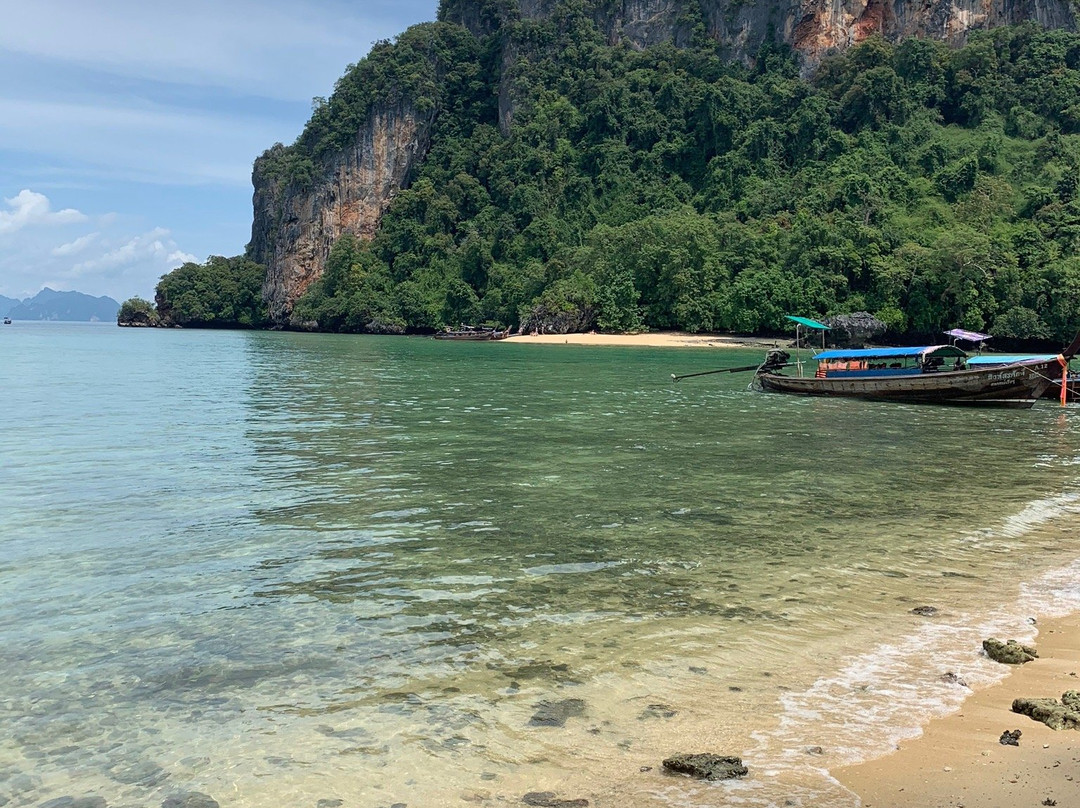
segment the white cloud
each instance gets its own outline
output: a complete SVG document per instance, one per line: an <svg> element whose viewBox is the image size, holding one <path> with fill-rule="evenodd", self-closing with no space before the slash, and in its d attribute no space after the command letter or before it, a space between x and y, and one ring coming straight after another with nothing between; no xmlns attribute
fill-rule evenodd
<svg viewBox="0 0 1080 808"><path fill-rule="evenodd" d="M97 232L93 232L67 243L54 248L51 252L53 256L63 256L74 255L80 253L95 241L100 234Z"/></svg>
<svg viewBox="0 0 1080 808"><path fill-rule="evenodd" d="M73 265L69 273L70 277L81 277L104 270L112 270L142 263L173 269L186 261L198 261L195 257L177 249L176 243L171 239L169 230L162 228L156 228L151 231L131 238L123 244L96 257Z"/></svg>
<svg viewBox="0 0 1080 808"><path fill-rule="evenodd" d="M60 225L83 221L88 217L74 209L65 209L58 211L52 211L49 199L42 194L25 189L12 198L5 198L4 202L11 210L6 212L0 210L0 234L14 232L28 226L39 225Z"/></svg>
<svg viewBox="0 0 1080 808"><path fill-rule="evenodd" d="M178 244L168 228L156 227L132 234L132 218L105 214L91 217L72 209L53 211L49 197L30 190L25 190L5 202L12 211L0 213L0 279L0 294L21 299L33 295L46 285L59 290L74 290L94 295L108 295L120 301L135 294L150 298L159 278L185 262L198 262L197 258ZM93 218L98 228L87 234L85 222ZM44 223L51 227L32 227L28 225Z"/></svg>

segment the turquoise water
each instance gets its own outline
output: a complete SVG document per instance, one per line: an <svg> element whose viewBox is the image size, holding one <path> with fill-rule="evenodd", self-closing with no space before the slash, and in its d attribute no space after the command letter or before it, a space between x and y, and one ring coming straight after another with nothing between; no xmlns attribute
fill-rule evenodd
<svg viewBox="0 0 1080 808"><path fill-rule="evenodd" d="M209 794L222 805L427 806L515 801L534 790L599 806L856 805L855 798L829 778L829 767L885 753L933 715L958 707L967 690L939 678L951 670L978 687L1002 674L977 653L983 636L1034 637L1030 617L1080 610L1080 547L1071 522L1080 508L1080 410L1041 403L1029 412L964 410L793 398L749 392L745 373L670 382L670 374L755 362L761 352L453 343L417 338L158 330L20 322L0 329L0 448L5 461L0 472L0 630L6 673L0 680L0 798L18 806L97 794L110 805L155 805L186 790ZM744 782L706 785L662 775L659 762L680 750L743 755L752 771ZM920 604L940 609L933 619L910 614Z"/></svg>

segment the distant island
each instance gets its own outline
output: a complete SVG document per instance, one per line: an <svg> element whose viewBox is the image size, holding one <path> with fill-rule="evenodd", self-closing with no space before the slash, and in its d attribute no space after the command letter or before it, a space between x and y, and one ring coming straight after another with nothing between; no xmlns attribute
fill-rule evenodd
<svg viewBox="0 0 1080 808"><path fill-rule="evenodd" d="M114 321L120 308L120 303L108 296L97 297L73 291L58 291L45 287L36 296L21 300L0 296L0 315L16 320L39 320L74 322L101 322Z"/></svg>

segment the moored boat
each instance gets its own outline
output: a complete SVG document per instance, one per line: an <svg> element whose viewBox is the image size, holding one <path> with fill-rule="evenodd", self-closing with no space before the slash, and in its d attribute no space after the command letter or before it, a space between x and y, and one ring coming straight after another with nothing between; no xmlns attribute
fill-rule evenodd
<svg viewBox="0 0 1080 808"><path fill-rule="evenodd" d="M1079 335L1062 354L1027 358L1006 365L986 366L972 365L966 352L952 344L915 347L823 350L812 357L817 367L808 375L802 361L794 362L795 371L783 372L790 365L787 351L772 350L755 375L755 385L764 391L809 396L830 396L901 402L1028 408L1062 375L1062 370L1080 348ZM800 325L825 329L823 324L799 318Z"/></svg>
<svg viewBox="0 0 1080 808"><path fill-rule="evenodd" d="M479 341L501 340L509 336L510 328L501 331L491 328L468 327L454 330L448 329L433 336L437 339L448 340Z"/></svg>

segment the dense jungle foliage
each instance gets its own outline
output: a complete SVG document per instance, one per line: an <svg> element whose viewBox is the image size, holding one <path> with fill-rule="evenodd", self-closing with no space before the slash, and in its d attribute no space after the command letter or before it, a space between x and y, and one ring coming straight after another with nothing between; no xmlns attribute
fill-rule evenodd
<svg viewBox="0 0 1080 808"><path fill-rule="evenodd" d="M322 155L345 144L375 104L411 98L419 109L437 110L430 153L408 189L398 193L373 242L344 237L333 248L324 275L295 306L293 322L314 321L324 330L431 329L461 322L617 331L676 328L691 331L788 332L785 313L820 316L866 309L897 333L928 334L959 326L1009 336L1064 340L1080 329L1080 35L1027 25L973 34L963 49L913 38L895 46L874 38L824 62L809 81L800 77L796 56L774 46L762 49L753 67L721 61L700 25L692 48L661 46L642 51L605 44L577 0L568 0L547 22L520 22L482 43L457 26L437 22L415 27L350 68L294 146L276 150L275 176L284 184L311 182ZM507 68L514 112L508 137L499 132L499 74ZM501 49L509 38L518 59L505 69Z"/></svg>
<svg viewBox="0 0 1080 808"><path fill-rule="evenodd" d="M265 267L242 256L228 258L212 255L204 264L186 263L161 278L155 290L155 305L162 325L173 326L220 328L256 328L268 325L265 305L262 299L261 290L265 275Z"/></svg>

